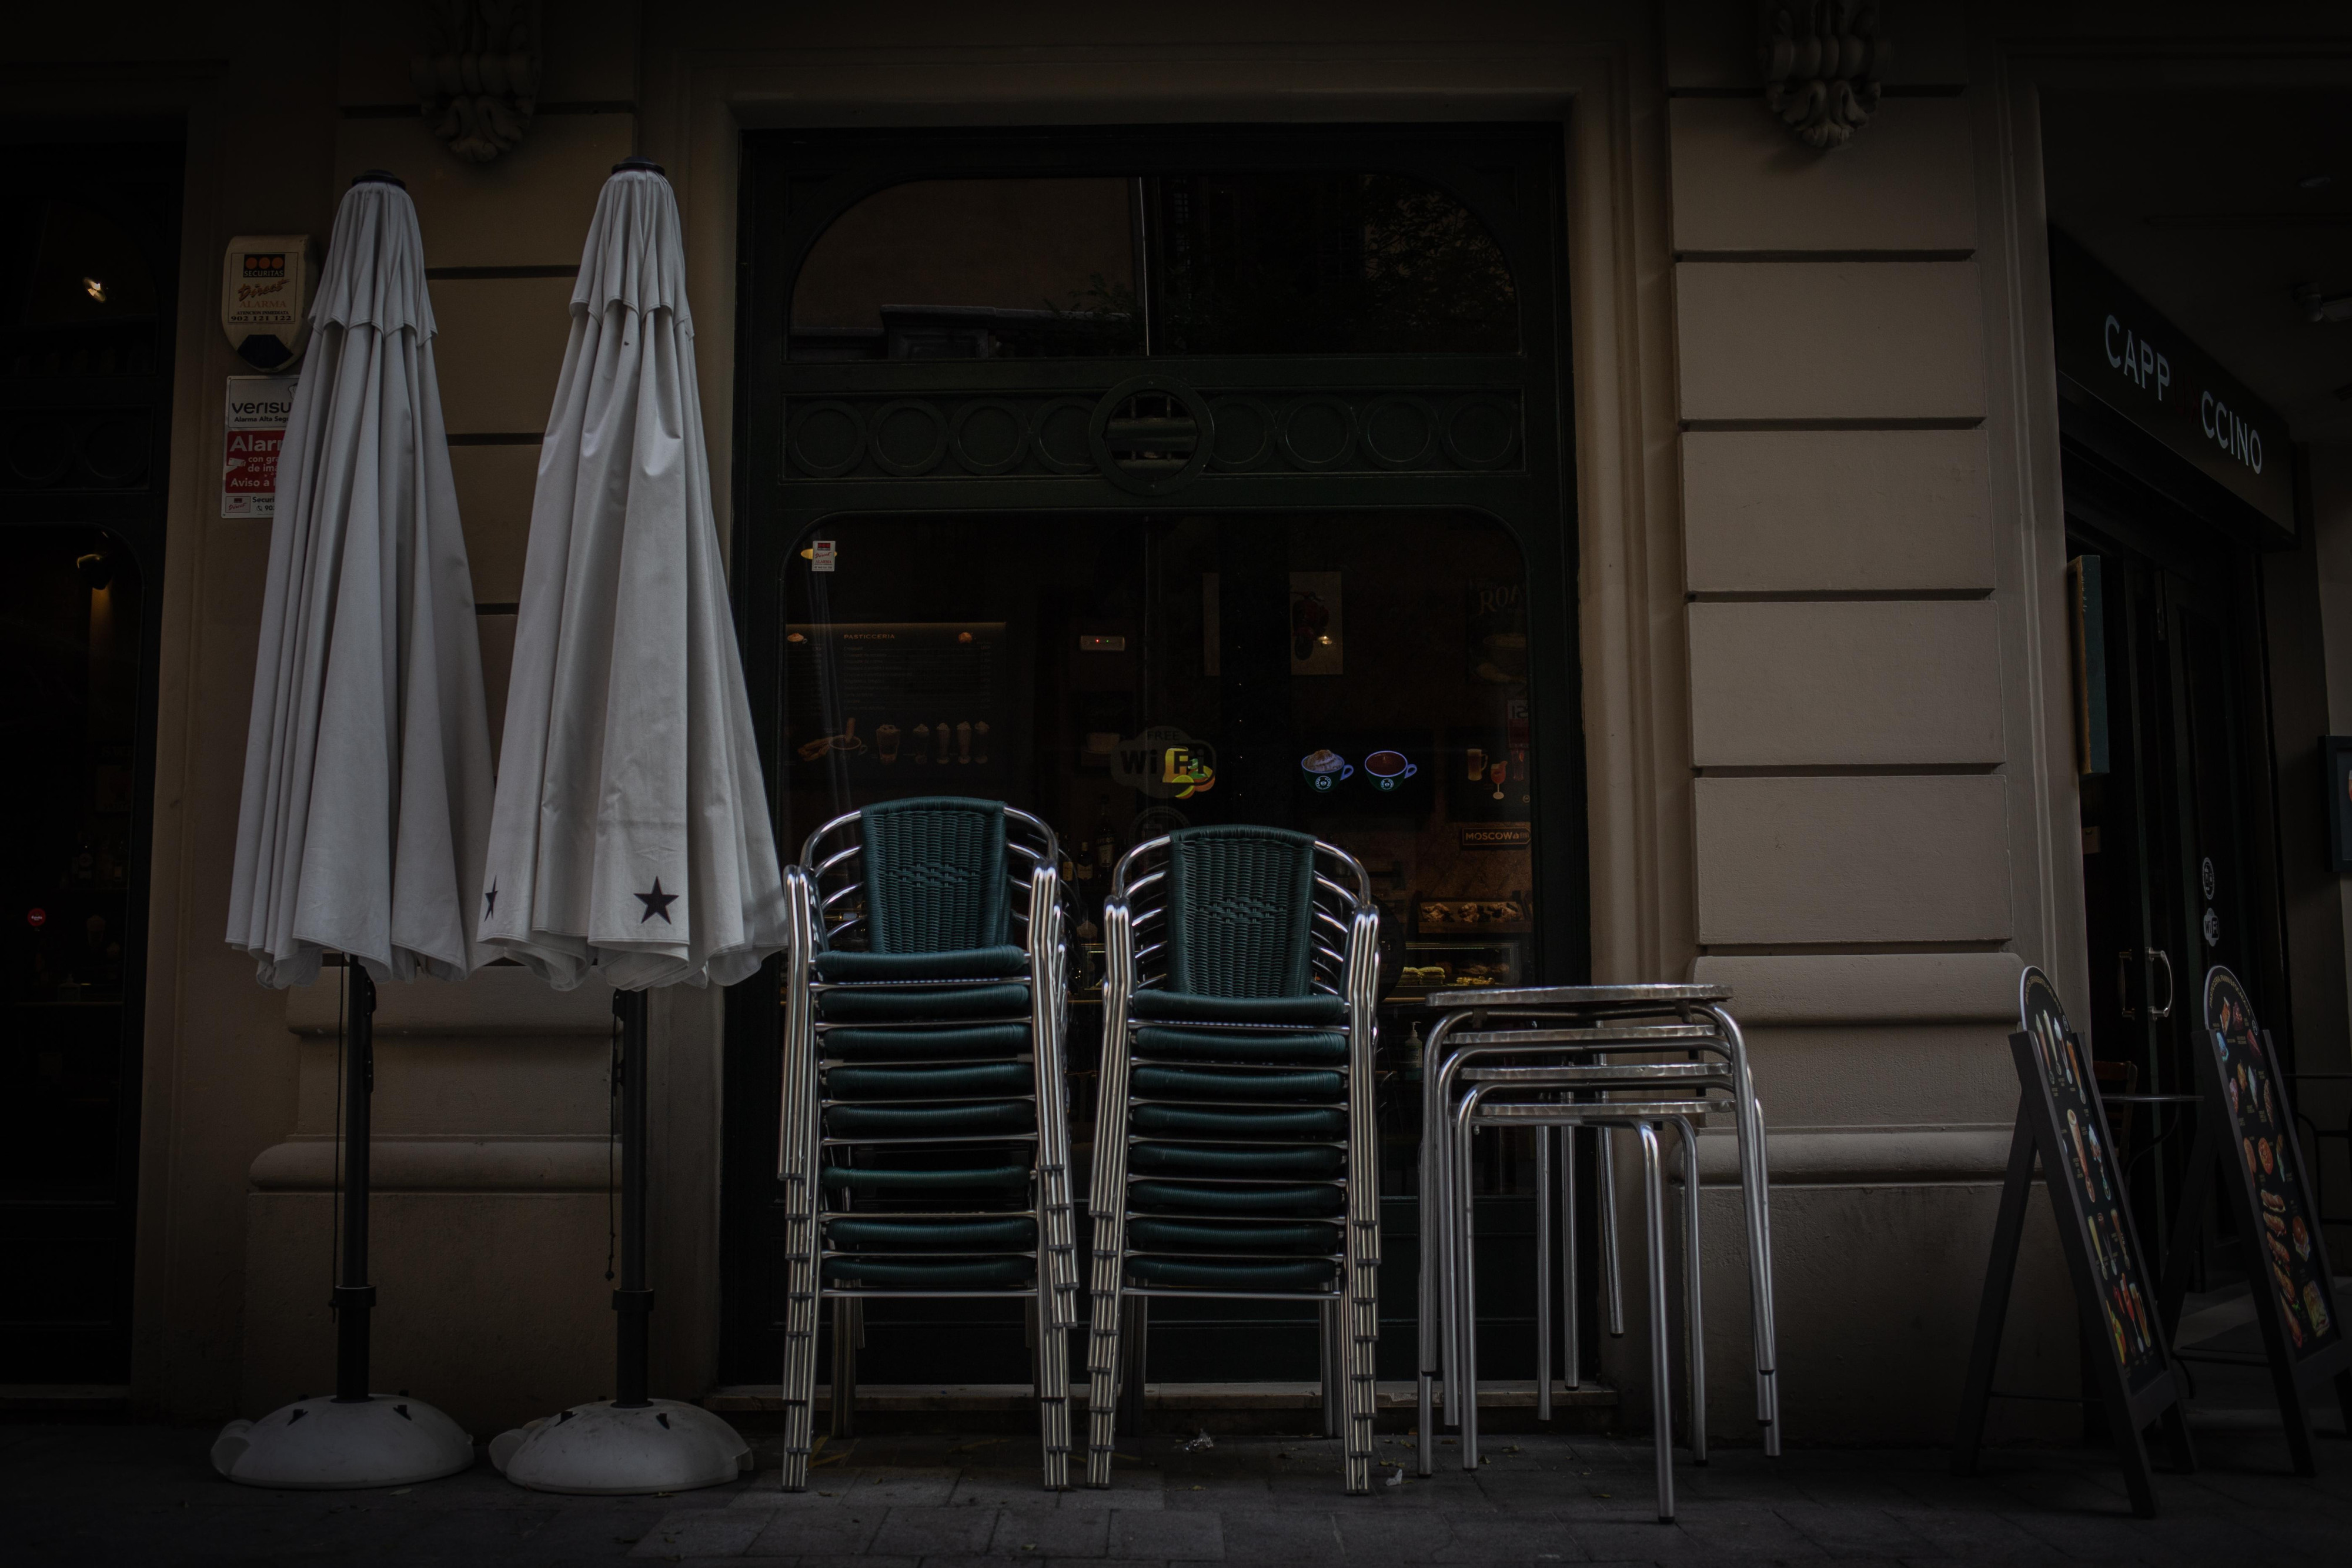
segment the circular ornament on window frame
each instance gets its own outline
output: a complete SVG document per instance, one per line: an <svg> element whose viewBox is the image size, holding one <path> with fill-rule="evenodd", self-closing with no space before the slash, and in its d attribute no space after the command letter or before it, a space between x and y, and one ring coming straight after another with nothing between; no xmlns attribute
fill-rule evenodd
<svg viewBox="0 0 2352 1568"><path fill-rule="evenodd" d="M1040 406L1031 424L1030 443L1039 464L1055 474L1066 476L1089 475L1098 471L1087 435L1095 403L1076 398L1057 398Z"/></svg>
<svg viewBox="0 0 2352 1568"><path fill-rule="evenodd" d="M955 413L949 430L949 451L959 465L972 475L997 476L1012 472L1022 465L1030 443L1030 426L1022 411L1007 402L991 399L967 403Z"/></svg>
<svg viewBox="0 0 2352 1568"><path fill-rule="evenodd" d="M866 455L867 432L861 413L852 404L836 399L805 403L792 419L788 447L793 465L810 476L824 478L840 477L855 470Z"/></svg>
<svg viewBox="0 0 2352 1568"><path fill-rule="evenodd" d="M1220 472L1245 472L1263 467L1273 455L1277 421L1272 408L1261 399L1248 397L1221 399L1213 406L1216 421L1215 437L1212 444L1211 465Z"/></svg>
<svg viewBox="0 0 2352 1568"><path fill-rule="evenodd" d="M1348 404L1332 396L1309 396L1291 404L1283 415L1276 438L1286 461L1304 472L1322 472L1339 468L1354 454L1359 433L1355 413Z"/></svg>
<svg viewBox="0 0 2352 1568"><path fill-rule="evenodd" d="M883 405L877 413L868 429L867 448L877 465L894 476L913 477L928 473L945 457L950 441L947 423L937 408L928 402L901 399ZM915 446L900 444L911 426L928 424L928 445Z"/></svg>
<svg viewBox="0 0 2352 1568"><path fill-rule="evenodd" d="M1489 470L1503 468L1510 463L1518 446L1518 410L1513 403L1494 396L1475 396L1457 403L1444 422L1443 446L1449 460L1465 469Z"/></svg>
<svg viewBox="0 0 2352 1568"><path fill-rule="evenodd" d="M1360 441L1366 456L1382 468L1397 470L1428 466L1430 455L1438 440L1439 422L1435 409L1423 398L1398 395L1380 398L1364 411Z"/></svg>

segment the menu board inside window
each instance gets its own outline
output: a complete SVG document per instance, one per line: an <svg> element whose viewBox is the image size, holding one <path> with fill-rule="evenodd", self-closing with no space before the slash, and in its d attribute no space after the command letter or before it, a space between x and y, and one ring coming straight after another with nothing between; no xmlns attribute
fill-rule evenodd
<svg viewBox="0 0 2352 1568"><path fill-rule="evenodd" d="M788 625L785 640L789 727L786 755L794 768L836 768L864 795L992 793L1010 742L1005 687L1009 663L1004 622L839 622Z"/></svg>
<svg viewBox="0 0 2352 1568"><path fill-rule="evenodd" d="M2216 967L2208 975L2206 1002L2208 1041L2226 1116L2230 1162L2242 1174L2247 1202L2240 1212L2253 1220L2266 1277L2253 1286L2273 1297L2294 1354L2303 1360L2339 1341L2342 1330L2292 1124L2293 1115L2283 1070L2240 982L2229 969Z"/></svg>
<svg viewBox="0 0 2352 1568"><path fill-rule="evenodd" d="M2164 1375L2169 1365L2161 1350L2156 1301L2124 1203L2124 1176L2091 1081L2090 1066L2079 1041L2068 1028L2054 992L2038 970L2028 970L2021 1011L2061 1154L2058 1170L2049 1170L2048 1151L2044 1150L2045 1179L2056 1189L2062 1182L2074 1201L2060 1206L2060 1223L2065 1225L2069 1207L2077 1218L2091 1268L2099 1318L2127 1389L2137 1396Z"/></svg>

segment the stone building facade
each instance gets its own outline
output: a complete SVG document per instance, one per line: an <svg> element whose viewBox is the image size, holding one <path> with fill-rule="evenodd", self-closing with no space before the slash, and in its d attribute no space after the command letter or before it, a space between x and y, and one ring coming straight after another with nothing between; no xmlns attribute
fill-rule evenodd
<svg viewBox="0 0 2352 1568"><path fill-rule="evenodd" d="M1539 813L1536 831L1579 844L1582 885L1540 891L1554 909L1581 904L1583 971L1597 979L1722 979L1755 1040L1771 1136L1785 1417L1792 1437L1940 1441L1950 1429L2017 1094L2007 1051L2021 966L2040 965L2085 1019L2119 984L2086 832L2069 575L2086 451L2162 495L2221 566L2248 785L2238 799L2255 996L2306 1073L2347 1071L2346 917L2326 831L2319 737L2352 727L2352 340L2290 296L2352 287L2325 274L2325 239L2352 223L2352 49L2330 7L2035 6L1930 0L1881 9L1888 62L1850 141L1822 152L1767 107L1757 7L1736 1L1204 5L1153 16L1059 5L824 6L583 0L538 10L536 100L514 146L474 162L436 134L411 75L431 7L152 5L19 21L0 59L16 153L145 139L179 149L168 394L158 426L142 988L127 1223L119 1366L25 1380L124 1387L136 1408L180 1417L257 1415L325 1378L337 1083L335 987L267 992L221 941L269 524L220 514L224 381L246 373L217 322L223 247L238 235L328 235L339 193L364 168L400 173L421 215L495 727L536 468L582 237L609 165L634 153L664 162L682 207L719 513L739 550L761 430L750 427L752 257L744 172L780 132L1036 131L1484 125L1540 128L1556 160L1561 547L1574 612L1571 658L1537 678L1572 695L1582 821ZM379 1380L437 1401L479 1434L607 1390L608 1007L499 967L460 987L387 988L380 1014L375 1219ZM2054 226L2277 412L2297 480L2286 525L2259 538L2185 479L2073 423L2051 275ZM655 1003L656 1385L681 1397L752 1383L726 1326L753 1276L724 1186L730 1007L681 993ZM2056 1249L2036 1230L2009 1350L2020 1385L2070 1389L2076 1340ZM1718 1191L1708 1281L1718 1431L1736 1432L1748 1351L1735 1209ZM1642 1410L1639 1332L1594 1347L1596 1371ZM2313 1077L2303 1092L2314 1126L2344 1124L2345 1085ZM0 528L50 518L23 485L0 498ZM2333 1205L2350 1179L2338 1145L2319 1146ZM2132 957L2120 1005L2154 1008Z"/></svg>

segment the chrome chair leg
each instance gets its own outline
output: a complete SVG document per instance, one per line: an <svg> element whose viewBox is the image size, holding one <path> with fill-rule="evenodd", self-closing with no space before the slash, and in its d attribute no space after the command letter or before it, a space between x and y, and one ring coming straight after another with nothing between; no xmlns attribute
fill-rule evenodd
<svg viewBox="0 0 2352 1568"><path fill-rule="evenodd" d="M1453 1181L1453 1201L1449 1217L1455 1241L1453 1275L1454 1363L1446 1384L1447 1411L1460 1432L1458 1442L1462 1469L1474 1471L1478 1468L1475 1272L1475 1182L1473 1172L1475 1134L1469 1119L1477 1102L1475 1093L1447 1117Z"/></svg>
<svg viewBox="0 0 2352 1568"><path fill-rule="evenodd" d="M1098 1490L1111 1486L1121 1368L1121 1330L1126 1306L1123 1292L1127 1170L1128 1066L1126 966L1131 964L1133 936L1126 908L1114 903L1105 913L1107 975L1104 989L1104 1032L1098 1077L1095 1146L1089 1203L1092 1217L1089 1325L1086 1354L1088 1382L1087 1486Z"/></svg>
<svg viewBox="0 0 2352 1568"><path fill-rule="evenodd" d="M1580 1350L1575 1160L1577 1146L1577 1129L1571 1125L1558 1129L1560 1158L1558 1181L1560 1240L1560 1291L1565 1386L1571 1391L1580 1388Z"/></svg>
<svg viewBox="0 0 2352 1568"><path fill-rule="evenodd" d="M787 1240L787 1279L786 1334L782 1393L786 1416L782 1485L785 1491L805 1490L814 1442L814 1393L815 1377L817 1330L821 1302L816 1249L812 1240L815 1222L811 1212L789 1223L787 1231L800 1231L799 1239ZM813 1182L804 1183L796 1207L813 1212L816 1202Z"/></svg>
<svg viewBox="0 0 2352 1568"><path fill-rule="evenodd" d="M1680 1134L1683 1159L1684 1208L1683 1226L1684 1332L1688 1413L1688 1441L1695 1463L1704 1465L1707 1460L1702 1256L1700 1241L1701 1192L1696 1132L1688 1118L1677 1118L1675 1124Z"/></svg>
<svg viewBox="0 0 2352 1568"><path fill-rule="evenodd" d="M1109 1488L1115 1447L1115 1425L1118 1396L1119 1322L1123 1303L1115 1278L1108 1287L1097 1282L1093 1296L1091 1322L1087 1344L1088 1397L1088 1442L1086 1485L1097 1489ZM1107 1260L1098 1255L1095 1270L1098 1278L1107 1272L1116 1275L1118 1265L1115 1253Z"/></svg>
<svg viewBox="0 0 2352 1568"><path fill-rule="evenodd" d="M1069 1488L1070 1414L1069 1406L1071 1394L1067 1339L1055 1319L1055 1284L1042 1255L1037 1278L1035 1368L1036 1396L1039 1408L1043 1483L1047 1490L1064 1490Z"/></svg>
<svg viewBox="0 0 2352 1568"><path fill-rule="evenodd" d="M1340 1301L1333 1300L1318 1302L1317 1312L1321 1412L1324 1437L1328 1439L1342 1437L1342 1374L1340 1368Z"/></svg>
<svg viewBox="0 0 2352 1568"><path fill-rule="evenodd" d="M1133 1437L1141 1436L1147 1408L1150 1322L1150 1296L1131 1294L1123 1297L1120 1320L1118 1391L1116 1410L1116 1436Z"/></svg>
<svg viewBox="0 0 2352 1568"><path fill-rule="evenodd" d="M1780 1451L1777 1367L1777 1343L1769 1223L1769 1188L1764 1121L1742 1032L1727 1009L1711 1006L1701 1009L1720 1026L1733 1062L1738 1092L1736 1124L1739 1146L1744 1218L1747 1226L1758 1414L1767 1457L1778 1457Z"/></svg>
<svg viewBox="0 0 2352 1568"><path fill-rule="evenodd" d="M1654 1424L1658 1517L1663 1523L1675 1518L1672 1462L1672 1433L1671 1354L1668 1343L1664 1208L1659 1142L1655 1126L1645 1122L1637 1127L1643 1171L1643 1194L1647 1228L1645 1259L1649 1298Z"/></svg>
<svg viewBox="0 0 2352 1568"><path fill-rule="evenodd" d="M1603 1284L1608 1300L1608 1328L1612 1338L1624 1336L1623 1292L1618 1232L1618 1212L1612 1130L1605 1126L1598 1128L1597 1197L1599 1209L1598 1225Z"/></svg>
<svg viewBox="0 0 2352 1568"><path fill-rule="evenodd" d="M830 1436L838 1440L856 1436L856 1355L862 1337L862 1301L855 1297L836 1297L833 1304L834 1353L831 1390Z"/></svg>
<svg viewBox="0 0 2352 1568"><path fill-rule="evenodd" d="M1536 1307L1537 1358L1537 1419L1548 1423L1552 1417L1552 1306L1551 1291L1553 1129L1547 1125L1534 1128L1537 1149L1536 1174L1537 1199L1537 1293Z"/></svg>

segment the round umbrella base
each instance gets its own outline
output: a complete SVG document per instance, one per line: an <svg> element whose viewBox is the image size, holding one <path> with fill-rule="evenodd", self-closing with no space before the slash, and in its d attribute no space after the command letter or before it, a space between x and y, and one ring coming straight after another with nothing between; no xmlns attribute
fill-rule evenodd
<svg viewBox="0 0 2352 1568"><path fill-rule="evenodd" d="M236 1420L224 1427L210 1453L219 1474L239 1484L283 1490L346 1490L402 1485L445 1477L469 1469L476 1457L471 1437L438 1409L408 1397L375 1395L367 1401L345 1403L324 1397L299 1400L257 1421Z"/></svg>
<svg viewBox="0 0 2352 1568"><path fill-rule="evenodd" d="M533 1490L584 1495L634 1495L696 1489L734 1480L753 1464L749 1446L727 1422L698 1406L665 1399L626 1408L609 1402L584 1404L499 1435L489 1446L490 1462L510 1481Z"/></svg>

